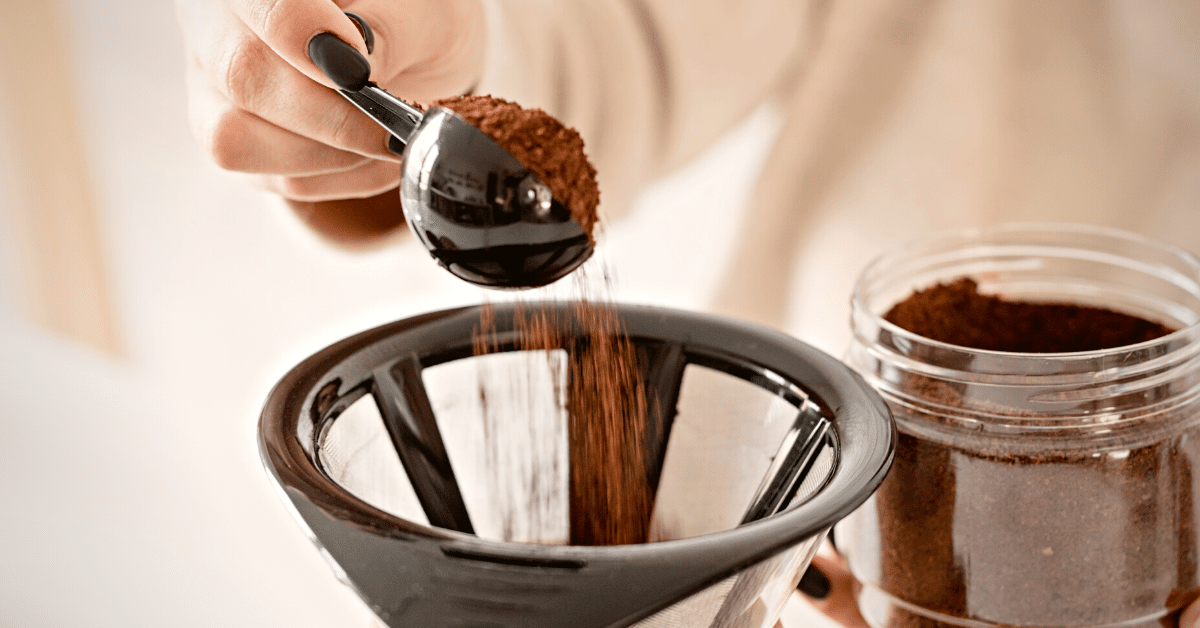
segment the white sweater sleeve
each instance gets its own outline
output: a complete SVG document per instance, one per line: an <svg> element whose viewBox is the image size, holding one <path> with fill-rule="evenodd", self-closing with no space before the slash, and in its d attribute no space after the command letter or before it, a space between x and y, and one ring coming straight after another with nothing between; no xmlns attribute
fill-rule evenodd
<svg viewBox="0 0 1200 628"><path fill-rule="evenodd" d="M598 171L603 213L608 219L623 213L640 186L686 161L743 118L775 90L795 63L802 38L803 3L787 0L484 0L488 17L486 70L475 92L510 99L526 107L540 107L577 129L584 138L588 153Z"/></svg>

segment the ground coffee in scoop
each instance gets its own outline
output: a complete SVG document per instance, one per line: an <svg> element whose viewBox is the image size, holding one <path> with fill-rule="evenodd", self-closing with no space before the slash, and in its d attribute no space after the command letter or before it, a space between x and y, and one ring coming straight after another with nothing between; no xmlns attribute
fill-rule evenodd
<svg viewBox="0 0 1200 628"><path fill-rule="evenodd" d="M597 219L599 192L595 171L584 151L584 143L579 133L544 111L536 108L523 108L518 104L490 96L470 95L437 100L433 105L451 110L481 130L537 175L551 190L554 198L563 204L594 242L593 232Z"/></svg>

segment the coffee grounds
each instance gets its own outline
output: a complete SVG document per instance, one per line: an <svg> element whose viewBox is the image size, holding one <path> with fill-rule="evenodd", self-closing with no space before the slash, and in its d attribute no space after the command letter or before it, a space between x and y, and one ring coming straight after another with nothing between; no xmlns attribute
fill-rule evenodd
<svg viewBox="0 0 1200 628"><path fill-rule="evenodd" d="M648 423L646 393L633 344L621 326L617 310L609 305L580 301L576 309L577 319L583 324L585 335L570 356L568 405L571 470L570 477L570 523L571 543L577 545L612 545L642 543L647 540L653 499L648 482L645 430Z"/></svg>
<svg viewBox="0 0 1200 628"><path fill-rule="evenodd" d="M566 402L568 415L570 544L577 545L607 545L641 543L647 540L653 499L648 480L644 437L649 406L634 347L621 325L616 308L609 303L583 298L576 300L575 323L580 332L567 338L563 321L554 320L549 310L529 312L519 305L513 316L519 351L567 349L569 386ZM581 136L541 109L526 109L497 97L472 95L439 100L432 104L449 109L483 131L541 179L595 243L599 198L595 169L588 161ZM476 356L498 351L493 309L485 302L473 341Z"/></svg>
<svg viewBox="0 0 1200 628"><path fill-rule="evenodd" d="M451 110L481 130L537 175L550 189L554 198L564 205L595 244L593 231L596 224L599 193L595 169L586 156L583 140L577 131L566 126L545 111L535 108L526 109L517 104L495 97L480 95L471 95L435 100L434 105Z"/></svg>
<svg viewBox="0 0 1200 628"><path fill-rule="evenodd" d="M528 310L520 303L514 313L513 327L517 333L517 349L524 351L566 349L568 357L568 392L566 398L569 463L569 543L573 545L615 545L647 542L653 499L648 479L645 435L648 408L646 392L634 345L622 327L616 308L610 304L578 300L575 309L575 322L581 332L573 336L564 334L565 322L556 320L550 310ZM485 302L473 341L476 356L497 351L493 307Z"/></svg>
<svg viewBox="0 0 1200 628"><path fill-rule="evenodd" d="M980 294L975 280L963 277L949 284L939 284L920 291L892 307L884 319L917 335L954 345L976 349L1023 353L1056 353L1090 351L1130 345L1164 336L1172 331L1161 324L1106 309L1071 304L1016 302L989 295Z"/></svg>
<svg viewBox="0 0 1200 628"><path fill-rule="evenodd" d="M987 432L938 432L936 426L950 422L938 407L959 407L969 392L964 384L914 377L900 384L900 392L919 401L891 405L900 430L895 459L888 477L876 494L881 548L879 586L891 595L937 613L1006 624L1078 626L1104 625L1180 606L1197 595L1196 508L1191 468L1200 451L1185 433L1166 438L1153 430L1171 417L1133 418L1114 439L1123 446L1105 448L1105 454L1070 441L1079 435L1044 433L1034 446ZM1159 337L1173 331L1157 323L1102 308L1006 300L978 293L976 282L966 278L913 293L884 316L891 323L924 337L974 349L1016 352L1051 353L1114 348ZM952 626L894 606L887 625L891 628ZM1019 408L1000 413L1023 418L1037 417ZM1176 590L1174 583L1192 584Z"/></svg>

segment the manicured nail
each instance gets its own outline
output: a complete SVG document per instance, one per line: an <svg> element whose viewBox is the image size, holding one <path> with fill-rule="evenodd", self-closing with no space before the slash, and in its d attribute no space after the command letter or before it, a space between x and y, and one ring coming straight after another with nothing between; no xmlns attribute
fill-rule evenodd
<svg viewBox="0 0 1200 628"><path fill-rule="evenodd" d="M341 89L354 92L360 91L369 84L371 67L368 60L354 48L331 33L325 32L314 35L308 44L308 54L313 63L332 81Z"/></svg>
<svg viewBox="0 0 1200 628"><path fill-rule="evenodd" d="M818 600L823 599L829 595L831 587L830 581L820 570L813 566L810 566L802 577L797 587L799 591L810 598Z"/></svg>
<svg viewBox="0 0 1200 628"><path fill-rule="evenodd" d="M367 23L364 18L355 13L346 11L344 14L353 21L364 41L368 54L373 53L374 41L373 32Z"/></svg>
<svg viewBox="0 0 1200 628"><path fill-rule="evenodd" d="M389 135L387 145L388 151L397 156L403 156L406 144L395 136Z"/></svg>

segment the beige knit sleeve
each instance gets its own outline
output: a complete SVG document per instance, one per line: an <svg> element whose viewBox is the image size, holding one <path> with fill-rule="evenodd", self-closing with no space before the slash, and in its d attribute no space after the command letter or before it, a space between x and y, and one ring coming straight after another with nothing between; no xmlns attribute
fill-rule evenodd
<svg viewBox="0 0 1200 628"><path fill-rule="evenodd" d="M609 219L622 213L641 186L688 160L747 115L776 89L794 65L802 38L804 3L787 0L485 0L488 17L488 50L484 75L475 92L511 99L527 107L541 107L580 131L599 174L602 210Z"/></svg>

